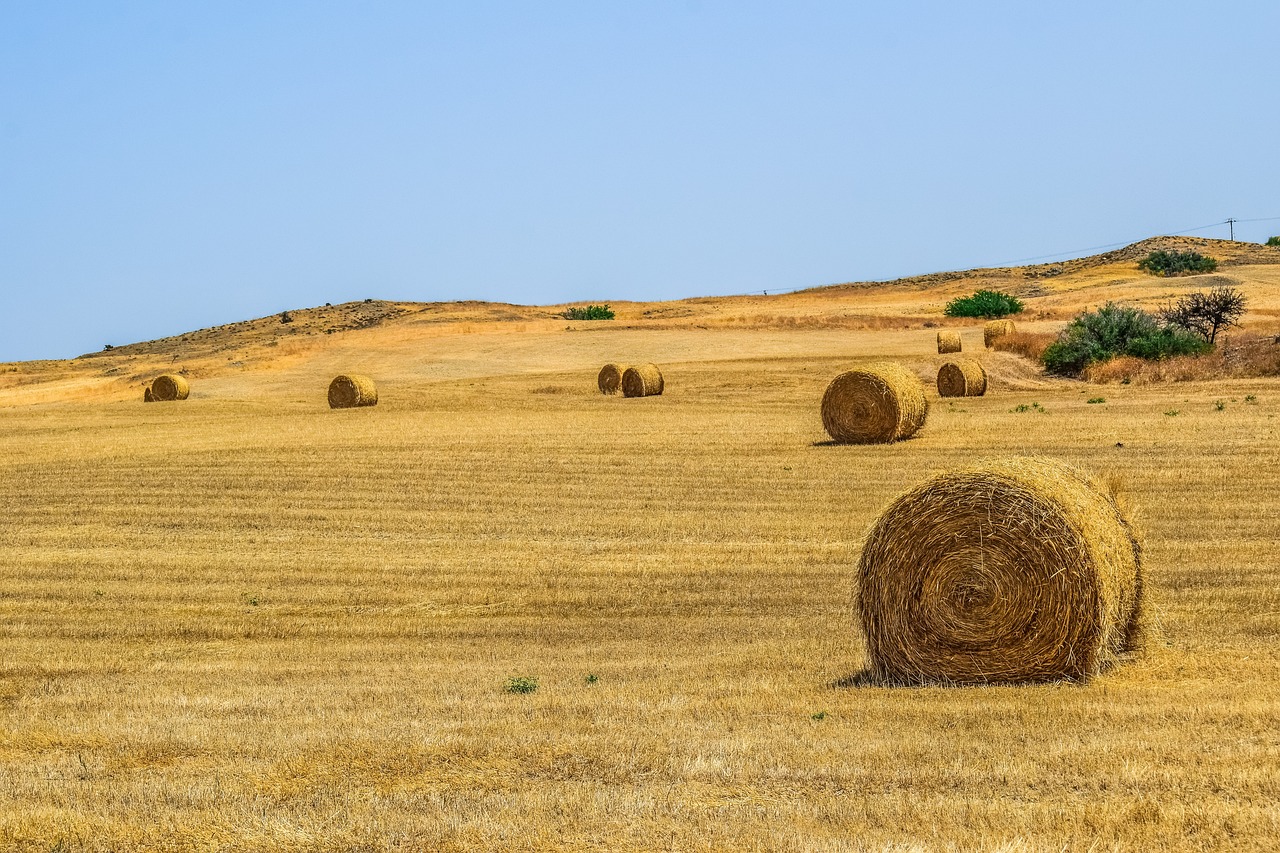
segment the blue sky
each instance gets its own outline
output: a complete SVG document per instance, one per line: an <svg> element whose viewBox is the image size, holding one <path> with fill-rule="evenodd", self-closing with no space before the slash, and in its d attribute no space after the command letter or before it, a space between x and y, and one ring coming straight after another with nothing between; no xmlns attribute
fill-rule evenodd
<svg viewBox="0 0 1280 853"><path fill-rule="evenodd" d="M369 297L413 300L488 299L533 304L663 298L785 289L1006 263L1240 219L1280 217L1279 3L1140 2L1015 3L657 2L40 2L0 1L0 360L61 357L294 308ZM1237 239L1260 240L1280 232L1280 220L1238 224ZM1195 232L1225 238L1225 225Z"/></svg>

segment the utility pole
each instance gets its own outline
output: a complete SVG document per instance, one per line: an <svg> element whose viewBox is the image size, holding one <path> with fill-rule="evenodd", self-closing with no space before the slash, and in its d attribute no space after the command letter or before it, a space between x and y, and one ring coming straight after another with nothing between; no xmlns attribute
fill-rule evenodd
<svg viewBox="0 0 1280 853"><path fill-rule="evenodd" d="M1225 221L1229 224L1230 230L1230 239L1234 242L1234 222L1236 221L1233 217Z"/></svg>

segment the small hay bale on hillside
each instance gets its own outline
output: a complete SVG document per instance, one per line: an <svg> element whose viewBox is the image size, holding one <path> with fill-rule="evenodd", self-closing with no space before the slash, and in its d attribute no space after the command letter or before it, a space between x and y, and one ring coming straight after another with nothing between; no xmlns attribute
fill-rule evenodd
<svg viewBox="0 0 1280 853"><path fill-rule="evenodd" d="M1004 319L1000 319L987 322L984 327L984 345L988 348L992 347L996 339L1005 335L1011 334L1015 332L1015 325L1012 320Z"/></svg>
<svg viewBox="0 0 1280 853"><path fill-rule="evenodd" d="M143 401L147 403L154 402L155 398L152 391L150 386L146 386L144 390L144 394Z"/></svg>
<svg viewBox="0 0 1280 853"><path fill-rule="evenodd" d="M613 363L608 363L599 371L597 383L602 394L611 395L618 393L621 387L622 378L627 366Z"/></svg>
<svg viewBox="0 0 1280 853"><path fill-rule="evenodd" d="M984 396L987 386L987 378L984 368L976 361L966 359L944 363L939 369L936 382L939 395L944 397Z"/></svg>
<svg viewBox="0 0 1280 853"><path fill-rule="evenodd" d="M1115 499L1103 486L1073 468L1053 460L1014 457L936 476L896 499L876 521L868 535L858 566L858 607L870 659L869 676L885 683L978 683L1085 679L1107 668L1140 643L1141 546Z"/></svg>
<svg viewBox="0 0 1280 853"><path fill-rule="evenodd" d="M824 428L836 442L860 444L891 442L913 436L925 422L928 406L922 383L916 375L901 365L885 362L846 372L836 377L829 385L823 397L821 409Z"/></svg>
<svg viewBox="0 0 1280 853"><path fill-rule="evenodd" d="M176 374L164 374L153 380L150 389L154 401L179 401L188 399L190 392L190 386L185 378Z"/></svg>
<svg viewBox="0 0 1280 853"><path fill-rule="evenodd" d="M338 375L332 381L328 390L328 400L330 407L335 409L374 406L378 401L378 394L376 386L372 379L362 375Z"/></svg>
<svg viewBox="0 0 1280 853"><path fill-rule="evenodd" d="M622 375L621 382L621 388L625 397L641 397L662 395L664 388L664 379L660 370L656 365L649 363L626 368Z"/></svg>
<svg viewBox="0 0 1280 853"><path fill-rule="evenodd" d="M955 331L942 331L937 333L937 350L939 354L946 354L962 352L962 341L960 333Z"/></svg>

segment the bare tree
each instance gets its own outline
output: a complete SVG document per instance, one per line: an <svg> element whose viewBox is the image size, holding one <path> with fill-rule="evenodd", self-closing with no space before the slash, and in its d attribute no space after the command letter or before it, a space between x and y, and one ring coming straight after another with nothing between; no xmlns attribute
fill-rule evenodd
<svg viewBox="0 0 1280 853"><path fill-rule="evenodd" d="M1225 328L1239 325L1238 321L1245 311L1247 300L1243 293L1232 287L1224 286L1212 288L1208 293L1196 292L1184 296L1171 306L1162 309L1160 313L1165 321L1200 335L1210 344L1215 343L1217 334Z"/></svg>

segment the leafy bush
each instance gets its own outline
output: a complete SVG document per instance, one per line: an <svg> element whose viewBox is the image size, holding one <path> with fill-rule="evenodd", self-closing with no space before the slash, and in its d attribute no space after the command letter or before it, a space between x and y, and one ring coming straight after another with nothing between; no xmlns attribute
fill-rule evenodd
<svg viewBox="0 0 1280 853"><path fill-rule="evenodd" d="M1276 236L1272 236L1266 241L1265 245L1275 247L1280 247L1280 235Z"/></svg>
<svg viewBox="0 0 1280 853"><path fill-rule="evenodd" d="M1166 277L1188 274L1214 272L1219 264L1216 260L1193 251L1174 251L1158 250L1150 253L1138 263L1139 268L1152 274Z"/></svg>
<svg viewBox="0 0 1280 853"><path fill-rule="evenodd" d="M945 306L944 315L954 317L980 317L988 319L995 319L1022 312L1025 305L1014 296L999 291L979 290L970 296L953 299Z"/></svg>
<svg viewBox="0 0 1280 853"><path fill-rule="evenodd" d="M1108 303L1096 312L1086 312L1076 317L1059 336L1058 340L1045 349L1042 360L1047 370L1060 375L1077 376L1091 363L1106 361L1120 354L1147 359L1157 359L1177 355L1199 354L1211 348L1207 342L1180 328L1160 325L1154 316L1138 308Z"/></svg>
<svg viewBox="0 0 1280 853"><path fill-rule="evenodd" d="M535 692L538 688L538 681L536 677L532 676L514 676L506 679L503 686L504 691L508 693L519 694L527 694Z"/></svg>
<svg viewBox="0 0 1280 853"><path fill-rule="evenodd" d="M592 305L585 307L572 307L566 310L563 315L567 320L610 320L615 318L615 314L608 305Z"/></svg>

